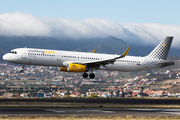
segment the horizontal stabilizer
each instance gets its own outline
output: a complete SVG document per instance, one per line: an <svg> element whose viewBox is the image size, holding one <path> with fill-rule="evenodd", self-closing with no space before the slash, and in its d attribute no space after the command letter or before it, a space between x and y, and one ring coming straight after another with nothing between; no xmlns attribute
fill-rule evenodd
<svg viewBox="0 0 180 120"><path fill-rule="evenodd" d="M171 61L166 61L168 62L157 63L162 65L161 68L164 67L168 66L175 65L175 63Z"/></svg>

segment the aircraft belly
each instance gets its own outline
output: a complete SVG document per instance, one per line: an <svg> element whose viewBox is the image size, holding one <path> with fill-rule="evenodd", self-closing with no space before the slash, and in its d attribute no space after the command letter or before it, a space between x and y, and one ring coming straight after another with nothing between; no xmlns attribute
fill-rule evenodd
<svg viewBox="0 0 180 120"><path fill-rule="evenodd" d="M133 64L129 63L114 63L116 64L112 64L105 66L108 68L106 70L118 71L122 71L127 72L136 71L136 69L138 66L139 65L135 65L133 62Z"/></svg>
<svg viewBox="0 0 180 120"><path fill-rule="evenodd" d="M56 59L49 59L35 58L28 58L26 62L26 63L23 64L36 65L49 66L62 66L62 62L60 61L56 61Z"/></svg>

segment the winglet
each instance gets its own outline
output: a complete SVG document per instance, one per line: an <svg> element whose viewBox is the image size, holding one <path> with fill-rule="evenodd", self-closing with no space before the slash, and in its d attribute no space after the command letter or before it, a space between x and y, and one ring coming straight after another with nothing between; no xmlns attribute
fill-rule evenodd
<svg viewBox="0 0 180 120"><path fill-rule="evenodd" d="M128 47L125 52L124 52L122 56L125 57L129 51L130 47Z"/></svg>
<svg viewBox="0 0 180 120"><path fill-rule="evenodd" d="M93 49L95 50L91 53L95 53L96 49Z"/></svg>
<svg viewBox="0 0 180 120"><path fill-rule="evenodd" d="M126 56L129 51L130 47L128 47L124 53L120 56L115 58L116 59L122 58Z"/></svg>

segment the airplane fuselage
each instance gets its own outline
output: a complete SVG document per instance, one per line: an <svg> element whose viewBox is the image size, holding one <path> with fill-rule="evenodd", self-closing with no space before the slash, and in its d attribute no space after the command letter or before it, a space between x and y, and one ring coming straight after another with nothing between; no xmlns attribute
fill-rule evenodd
<svg viewBox="0 0 180 120"><path fill-rule="evenodd" d="M93 70L101 70L120 71L127 72L138 71L154 69L164 67L171 65L175 65L173 64L175 63L167 60L166 61L173 37L166 37L150 54L144 57L126 56L130 48L130 47L121 55L103 54L97 53L77 52L73 51L51 50L46 49L24 48L19 48L11 50L11 53L8 53L3 56L3 59L9 62L15 63L22 64L22 69L24 69L24 65L34 65L49 66L53 66L60 67L60 70L66 72L84 72L83 77L86 78L88 76L86 72L90 71L93 72ZM96 76L92 72L89 76L90 78L94 78ZM24 70L20 71L23 72Z"/></svg>
<svg viewBox="0 0 180 120"><path fill-rule="evenodd" d="M63 67L67 67L67 64L71 62L77 62L82 61L80 62L89 61L95 61L102 60L104 59L117 57L119 55L103 54L94 53L76 52L64 51L52 50L42 49L24 48L20 48L16 49L13 49L14 53L8 53L2 58L7 61L20 64L35 65L48 66ZM126 56L126 57L119 59L116 60L113 64L109 64L104 66L102 66L99 68L100 70L121 71L125 72L138 71L138 68L142 67L148 62L145 62L145 57ZM145 68L141 70L146 70L146 68ZM152 68L149 69L153 69L153 66ZM16 55L15 53L16 51Z"/></svg>

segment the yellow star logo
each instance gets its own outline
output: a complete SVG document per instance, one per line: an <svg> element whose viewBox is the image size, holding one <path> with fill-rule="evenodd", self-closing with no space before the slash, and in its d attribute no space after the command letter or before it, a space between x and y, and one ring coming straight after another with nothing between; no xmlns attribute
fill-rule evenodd
<svg viewBox="0 0 180 120"><path fill-rule="evenodd" d="M162 45L165 46L165 44Z"/></svg>

